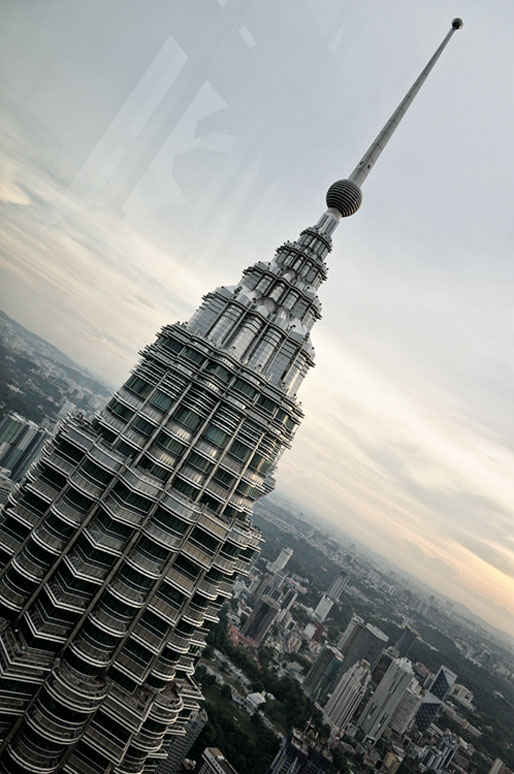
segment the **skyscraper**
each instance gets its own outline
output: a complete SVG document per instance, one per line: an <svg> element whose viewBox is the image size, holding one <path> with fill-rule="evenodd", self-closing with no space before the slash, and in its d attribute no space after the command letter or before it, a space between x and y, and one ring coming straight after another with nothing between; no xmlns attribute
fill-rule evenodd
<svg viewBox="0 0 514 774"><path fill-rule="evenodd" d="M413 721L422 699L423 693L421 688L417 680L414 677L401 698L389 721L388 726L397 734L402 735L408 731Z"/></svg>
<svg viewBox="0 0 514 774"><path fill-rule="evenodd" d="M373 670L382 652L388 641L388 636L377 627L371 624L362 625L356 620L356 624L347 640L340 649L344 659L344 670L348 669L359 660L364 659L369 663L372 670Z"/></svg>
<svg viewBox="0 0 514 774"><path fill-rule="evenodd" d="M383 732L390 722L394 713L410 686L413 678L412 664L405 658L394 660L364 708L357 722L368 740L375 742L380 738Z"/></svg>
<svg viewBox="0 0 514 774"><path fill-rule="evenodd" d="M267 774L324 774L332 768L332 759L321 750L314 746L308 738L295 729L292 729L289 735L284 741Z"/></svg>
<svg viewBox="0 0 514 774"><path fill-rule="evenodd" d="M412 646L419 635L417 631L407 624L404 627L394 647L400 657L406 656L411 646Z"/></svg>
<svg viewBox="0 0 514 774"><path fill-rule="evenodd" d="M10 471L11 479L15 482L20 481L31 464L39 453L45 441L48 437L48 433L33 422L15 413L10 413L4 417L0 423L0 468L4 468Z"/></svg>
<svg viewBox="0 0 514 774"><path fill-rule="evenodd" d="M281 550L278 556L275 560L270 567L270 572L275 573L281 572L286 566L293 554L293 549L285 547Z"/></svg>
<svg viewBox="0 0 514 774"><path fill-rule="evenodd" d="M162 760L157 769L155 774L176 774L180 770L182 761L185 759L208 721L208 717L206 711L202 710L192 717L185 727L185 734L182 736L176 736L169 747L166 751L166 758Z"/></svg>
<svg viewBox="0 0 514 774"><path fill-rule="evenodd" d="M307 674L303 682L303 689L312 701L318 701L322 704L324 704L328 696L332 691L342 670L343 658L339 651L330 645L326 645L323 649Z"/></svg>
<svg viewBox="0 0 514 774"><path fill-rule="evenodd" d="M364 660L360 660L342 675L327 702L323 711L326 719L330 726L334 735L345 731L360 703L364 696L371 678L370 664Z"/></svg>
<svg viewBox="0 0 514 774"><path fill-rule="evenodd" d="M456 674L444 666L441 666L431 683L428 690L421 703L415 717L415 723L417 728L423 732L427 730L436 717L457 678Z"/></svg>
<svg viewBox="0 0 514 774"><path fill-rule="evenodd" d="M350 575L346 570L340 570L334 581L331 586L328 592L328 596L336 603L339 599L341 594L348 582Z"/></svg>
<svg viewBox="0 0 514 774"><path fill-rule="evenodd" d="M457 20L388 123L347 180L336 181L327 192L327 209L315 225L304 230L296 241L282 244L269 264L260 261L247 269L238 285L218 288L205 296L202 305L187 323L163 326L155 341L145 348L130 377L92 422L78 415L67 417L2 513L0 528L0 617L0 774L65 772L69 774L148 774L154 772L172 736L183 733L185 725L199 708L200 693L191 677L206 634L237 573L244 573L260 542L249 518L254 501L269 489L269 476L303 416L296 395L314 357L309 331L321 314L317 290L326 277L332 234L342 218L354 214L361 204L361 186L426 77L461 22Z"/></svg>

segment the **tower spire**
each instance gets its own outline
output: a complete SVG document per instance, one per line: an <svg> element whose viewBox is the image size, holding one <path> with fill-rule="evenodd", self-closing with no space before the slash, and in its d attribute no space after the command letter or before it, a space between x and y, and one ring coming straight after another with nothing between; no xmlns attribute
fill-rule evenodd
<svg viewBox="0 0 514 774"><path fill-rule="evenodd" d="M455 32L463 27L463 21L459 18L455 18L448 33L396 109L372 143L350 175L348 179L338 181L329 188L326 199L327 205L337 220L341 217L347 217L355 213L360 206L362 199L361 187L379 157L425 81Z"/></svg>

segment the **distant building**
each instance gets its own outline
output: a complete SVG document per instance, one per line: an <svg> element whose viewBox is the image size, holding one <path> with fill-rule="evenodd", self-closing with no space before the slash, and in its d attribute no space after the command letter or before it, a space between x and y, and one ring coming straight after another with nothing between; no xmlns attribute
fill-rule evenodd
<svg viewBox="0 0 514 774"><path fill-rule="evenodd" d="M15 413L9 413L0 421L0 467L5 468L10 471L12 480L16 482L20 481L31 464L37 457L49 434L35 423Z"/></svg>
<svg viewBox="0 0 514 774"><path fill-rule="evenodd" d="M168 749L168 756L159 765L156 770L155 774L178 774L181 768L181 763L187 756L207 722L208 718L206 711L204 709L192 717L185 727L185 735L174 737Z"/></svg>
<svg viewBox="0 0 514 774"><path fill-rule="evenodd" d="M344 669L347 670L357 662L363 659L367 661L372 670L378 661L382 652L388 641L388 636L377 627L371 624L364 624L358 619L354 628L340 650L344 658Z"/></svg>
<svg viewBox="0 0 514 774"><path fill-rule="evenodd" d="M450 732L446 732L441 738L436 745L425 748L421 757L421 762L426 768L435 771L446 771L453 759L458 749L459 743L458 737L454 734Z"/></svg>
<svg viewBox="0 0 514 774"><path fill-rule="evenodd" d="M305 736L295 729L292 729L288 737L284 741L267 774L324 774L329 771L332 765L332 759L322 751L314 746Z"/></svg>
<svg viewBox="0 0 514 774"><path fill-rule="evenodd" d="M409 625L405 625L397 641L394 646L400 658L406 656L409 650L419 636L417 631Z"/></svg>
<svg viewBox="0 0 514 774"><path fill-rule="evenodd" d="M370 664L362 659L342 675L327 702L323 711L326 719L330 726L334 735L345 731L365 693L371 678Z"/></svg>
<svg viewBox="0 0 514 774"><path fill-rule="evenodd" d="M314 611L314 615L317 620L322 623L325 621L333 606L333 600L326 594L324 593Z"/></svg>
<svg viewBox="0 0 514 774"><path fill-rule="evenodd" d="M353 638L355 638L360 630L364 628L365 624L364 620L358 616L354 615L337 642L337 648L342 652L349 644Z"/></svg>
<svg viewBox="0 0 514 774"><path fill-rule="evenodd" d="M488 772L488 774L502 774L502 772L505 766L504 762L500 759L496 758L490 768Z"/></svg>
<svg viewBox="0 0 514 774"><path fill-rule="evenodd" d="M257 588L254 595L255 602L252 612L241 629L242 634L258 643L264 640L273 624L281 621L295 602L297 595L296 587L289 585L285 576L277 574L272 575L268 574L264 576Z"/></svg>
<svg viewBox="0 0 514 774"><path fill-rule="evenodd" d="M332 584L328 592L328 595L333 602L338 602L341 594L348 582L350 575L346 570L341 570Z"/></svg>
<svg viewBox="0 0 514 774"><path fill-rule="evenodd" d="M388 750L384 757L382 770L388 774L396 774L405 756L405 751L396 745L391 748L393 749Z"/></svg>
<svg viewBox="0 0 514 774"><path fill-rule="evenodd" d="M290 548L283 548L278 556L269 568L272 573L276 573L280 572L285 569L286 566L293 554L293 550Z"/></svg>
<svg viewBox="0 0 514 774"><path fill-rule="evenodd" d="M405 691L390 719L388 726L392 730L401 736L409 730L413 722L416 713L420 705L423 696L423 692L419 684L415 678L412 678L411 682Z"/></svg>
<svg viewBox="0 0 514 774"><path fill-rule="evenodd" d="M473 704L473 700L474 696L472 691L471 691L463 685L455 683L452 687L450 693L451 699L455 701L461 705L465 708L472 711L474 709Z"/></svg>
<svg viewBox="0 0 514 774"><path fill-rule="evenodd" d="M264 640L280 611L280 602L267 595L262 595L256 603L252 612L241 629L242 634L258 643Z"/></svg>
<svg viewBox="0 0 514 774"><path fill-rule="evenodd" d="M368 701L357 721L358 726L362 729L367 739L373 742L378 741L389 724L394 713L410 686L413 679L413 671L411 663L405 658L393 660L384 677L373 694Z"/></svg>
<svg viewBox="0 0 514 774"><path fill-rule="evenodd" d="M305 677L303 684L303 689L312 701L317 701L321 704L325 703L329 694L332 692L342 671L343 657L337 649L327 644L322 650L320 654Z"/></svg>
<svg viewBox="0 0 514 774"><path fill-rule="evenodd" d="M202 755L202 759L200 768L197 774L239 774L236 770L227 760L223 754L218 748L211 747L205 749Z"/></svg>
<svg viewBox="0 0 514 774"><path fill-rule="evenodd" d="M456 675L450 670L442 665L430 684L427 693L423 699L416 714L415 723L418 729L423 732L427 730L436 717L456 680Z"/></svg>

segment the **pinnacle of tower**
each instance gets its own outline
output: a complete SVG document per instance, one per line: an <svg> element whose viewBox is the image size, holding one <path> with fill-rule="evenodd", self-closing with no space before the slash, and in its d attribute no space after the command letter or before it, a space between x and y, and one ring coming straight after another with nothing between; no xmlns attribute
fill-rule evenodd
<svg viewBox="0 0 514 774"><path fill-rule="evenodd" d="M463 21L459 17L452 20L451 28L443 41L407 93L381 131L377 136L351 174L348 179L339 180L332 184L327 192L326 199L327 206L335 217L348 217L356 213L362 202L362 193L360 187L365 180L380 155L435 64L454 33L463 27ZM332 231L336 224L333 222L329 225Z"/></svg>

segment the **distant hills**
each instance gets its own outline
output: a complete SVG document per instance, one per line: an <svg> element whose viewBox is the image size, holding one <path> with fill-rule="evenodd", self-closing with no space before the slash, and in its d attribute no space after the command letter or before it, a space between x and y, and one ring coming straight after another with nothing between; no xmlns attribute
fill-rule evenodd
<svg viewBox="0 0 514 774"><path fill-rule="evenodd" d="M110 396L111 390L102 383L87 373L85 369L79 366L66 355L53 345L27 329L0 310L0 337L8 347L9 337L13 333L23 338L33 351L53 363L59 366L79 385L101 395Z"/></svg>

